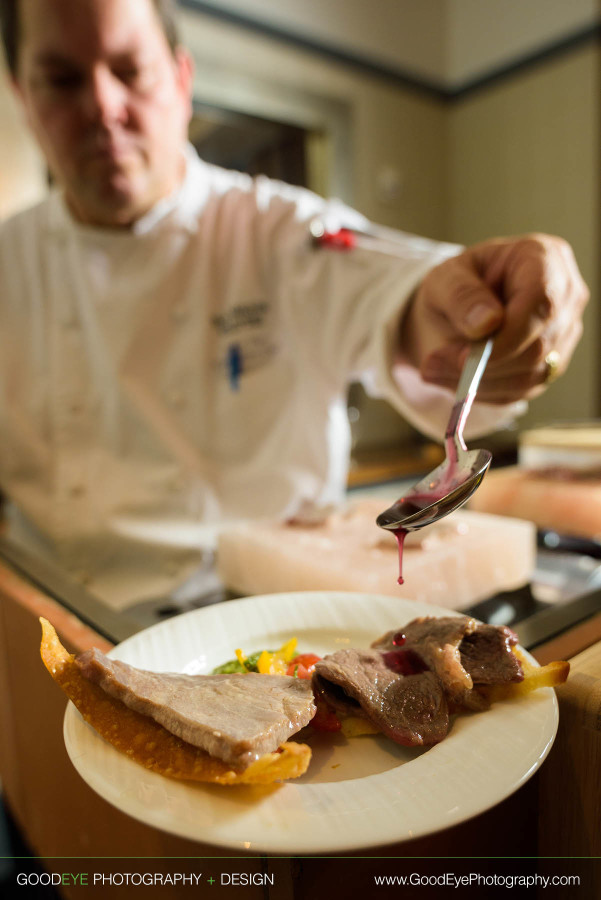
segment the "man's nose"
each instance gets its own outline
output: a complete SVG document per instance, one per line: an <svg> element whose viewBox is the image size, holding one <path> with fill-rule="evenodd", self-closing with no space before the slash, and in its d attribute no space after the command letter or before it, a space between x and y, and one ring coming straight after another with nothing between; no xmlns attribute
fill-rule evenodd
<svg viewBox="0 0 601 900"><path fill-rule="evenodd" d="M85 113L91 121L106 123L122 120L125 110L125 86L106 66L98 66L90 73L83 100Z"/></svg>

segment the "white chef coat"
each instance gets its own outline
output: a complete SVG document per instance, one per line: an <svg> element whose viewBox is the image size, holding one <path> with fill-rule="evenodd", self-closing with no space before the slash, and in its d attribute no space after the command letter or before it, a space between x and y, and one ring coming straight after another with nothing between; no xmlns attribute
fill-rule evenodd
<svg viewBox="0 0 601 900"><path fill-rule="evenodd" d="M338 504L344 495L349 449L346 388L350 378L364 377L373 393L384 396L423 431L440 434L450 409L448 392L426 387L407 366L399 379L392 372L393 342L403 304L430 267L458 251L459 247L398 234L391 254L359 249L346 253L312 246L308 224L318 217L328 229L369 226L364 217L334 201L325 201L308 191L206 165L188 147L186 175L180 189L127 230L105 230L75 223L57 189L41 204L14 217L0 228L0 485L12 502L11 532L64 567L115 608L170 591L196 568L209 525L240 517L293 515L301 506ZM480 407L471 418L482 428L497 422L504 410Z"/></svg>

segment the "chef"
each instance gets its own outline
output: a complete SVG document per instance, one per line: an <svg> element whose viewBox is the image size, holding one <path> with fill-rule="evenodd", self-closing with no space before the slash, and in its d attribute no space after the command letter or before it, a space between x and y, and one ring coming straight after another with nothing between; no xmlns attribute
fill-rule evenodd
<svg viewBox="0 0 601 900"><path fill-rule="evenodd" d="M487 241L467 249L402 234L390 235L384 245L345 252L311 235L368 232L371 225L355 211L297 188L204 164L185 140L191 112L192 63L176 40L171 3L151 0L1 0L3 36L14 83L55 182L47 200L4 223L0 230L0 486L9 499L9 533L57 562L115 607L172 590L196 571L208 528L233 517L287 516L342 500L350 447L345 395L349 379L361 378L373 394L385 398L422 432L440 437L469 341L497 332L495 347L470 424L479 431L498 426L566 368L579 337L587 292L568 244L546 234Z"/></svg>

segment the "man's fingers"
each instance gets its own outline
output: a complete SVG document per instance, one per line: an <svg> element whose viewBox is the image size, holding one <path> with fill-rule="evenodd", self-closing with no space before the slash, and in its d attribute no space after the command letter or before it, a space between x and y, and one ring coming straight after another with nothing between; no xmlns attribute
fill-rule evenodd
<svg viewBox="0 0 601 900"><path fill-rule="evenodd" d="M527 346L539 338L548 341L550 332L557 328L560 320L575 319L581 315L588 298L588 291L582 279L570 246L560 238L546 235L535 234L501 242L487 242L472 249L475 266L490 286L502 297L505 307L504 322L495 339L495 356L503 357L519 356Z"/></svg>
<svg viewBox="0 0 601 900"><path fill-rule="evenodd" d="M565 371L581 333L581 315L589 296L569 246L561 239L546 235L527 235L519 238L497 239L479 244L438 265L426 276L409 307L402 339L403 356L419 369L424 380L454 390L471 341L494 335L493 352L479 390L479 399L494 403L504 403L540 395L548 380L549 368L544 359L554 350L554 377Z"/></svg>
<svg viewBox="0 0 601 900"><path fill-rule="evenodd" d="M478 399L483 402L498 404L506 404L522 399L532 399L540 394L546 388L550 365L545 361L552 350L556 356L556 377L565 371L582 333L581 320L573 320L562 333L557 333L555 342L538 337L517 357L491 359L482 380L478 393ZM470 347L455 346L454 351L434 353L423 368L422 375L425 381L455 391L465 357Z"/></svg>
<svg viewBox="0 0 601 900"><path fill-rule="evenodd" d="M451 332L472 341L491 335L502 324L504 316L503 304L493 291L483 281L468 262L460 257L449 260L438 267L437 280L429 294L430 303L433 311L443 315L449 324Z"/></svg>

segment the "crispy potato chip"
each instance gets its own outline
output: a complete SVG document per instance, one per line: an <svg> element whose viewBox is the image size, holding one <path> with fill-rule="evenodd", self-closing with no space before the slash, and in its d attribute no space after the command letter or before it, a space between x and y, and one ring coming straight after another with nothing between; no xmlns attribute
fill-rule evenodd
<svg viewBox="0 0 601 900"><path fill-rule="evenodd" d="M107 742L139 764L157 773L176 779L217 783L226 785L247 784L270 784L275 781L298 777L306 771L311 757L311 749L306 745L290 742L283 744L278 751L264 755L245 769L239 770L178 738L152 719L129 708L122 702L105 693L101 688L84 678L74 661L75 657L62 646L52 625L45 618L39 618L42 626L41 658L47 670L77 708L82 716Z"/></svg>
<svg viewBox="0 0 601 900"><path fill-rule="evenodd" d="M381 734L380 730L372 722L365 718L356 716L341 717L341 733L347 738L351 738L366 735Z"/></svg>
<svg viewBox="0 0 601 900"><path fill-rule="evenodd" d="M569 661L555 661L541 667L534 665L516 648L511 648L519 659L524 673L524 678L522 682L500 685L493 685L485 689L484 693L491 702L516 697L522 696L540 688L558 686L567 680L570 668Z"/></svg>

